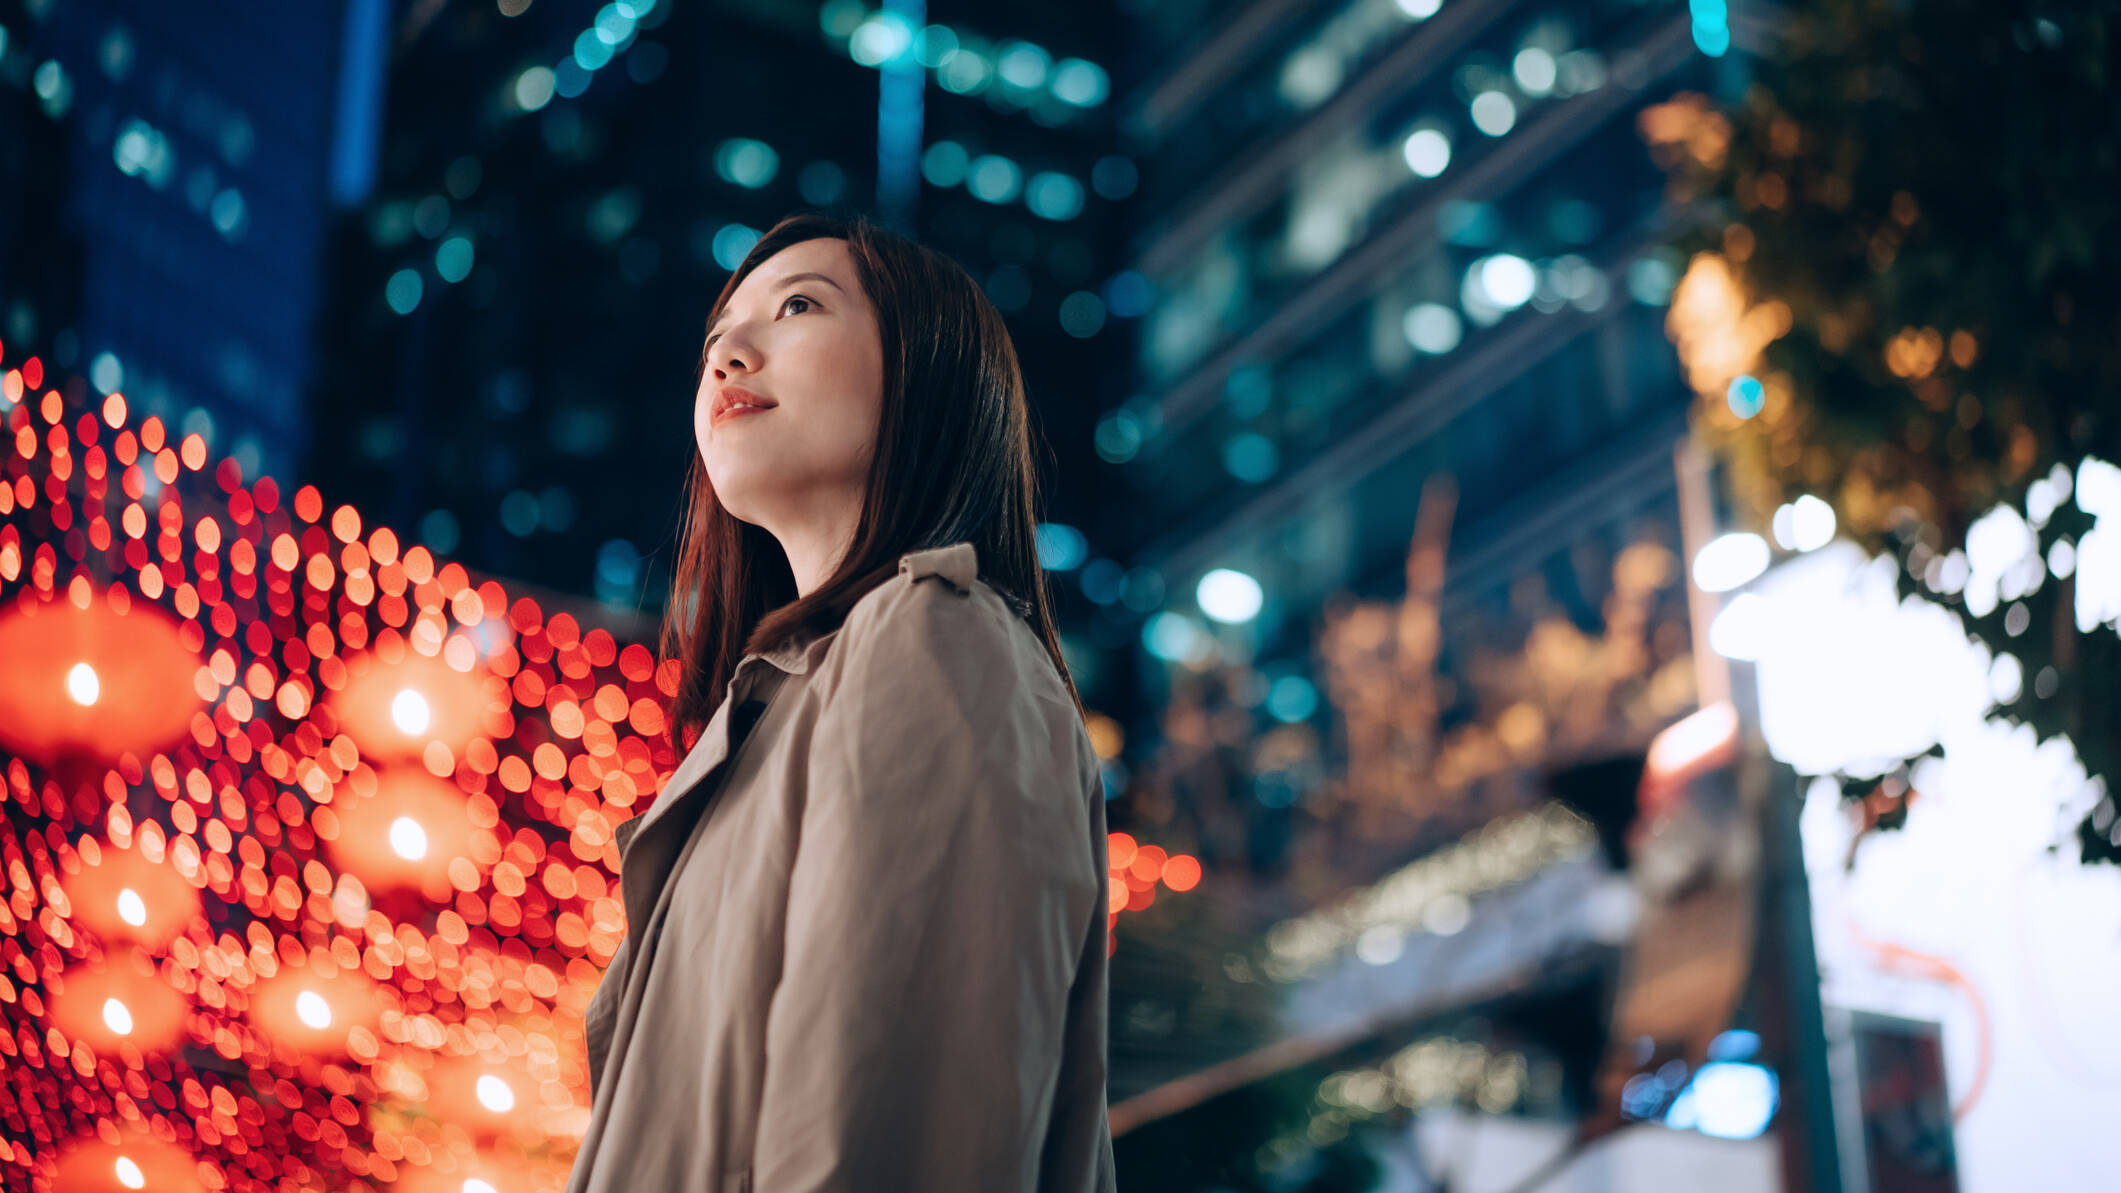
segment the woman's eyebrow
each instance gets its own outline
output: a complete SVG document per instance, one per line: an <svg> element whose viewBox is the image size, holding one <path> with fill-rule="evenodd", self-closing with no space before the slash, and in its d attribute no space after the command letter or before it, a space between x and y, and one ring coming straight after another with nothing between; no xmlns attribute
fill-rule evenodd
<svg viewBox="0 0 2121 1193"><path fill-rule="evenodd" d="M769 293L778 292L798 282L806 280L818 280L845 294L844 288L827 275L815 272L800 272L784 278L771 289ZM720 327L720 319L708 328L707 335L712 336Z"/></svg>

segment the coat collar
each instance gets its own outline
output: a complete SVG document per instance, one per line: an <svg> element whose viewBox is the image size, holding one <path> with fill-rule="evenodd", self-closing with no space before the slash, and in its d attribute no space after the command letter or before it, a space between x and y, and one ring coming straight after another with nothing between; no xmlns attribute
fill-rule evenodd
<svg viewBox="0 0 2121 1193"><path fill-rule="evenodd" d="M941 576L961 591L970 592L979 571L975 544L966 540L938 547L910 551L900 555L898 573L915 581L928 576ZM738 667L754 658L762 660L789 674L806 674L838 631L836 627L822 632L809 629L800 630L779 646L767 651L745 655Z"/></svg>
<svg viewBox="0 0 2121 1193"><path fill-rule="evenodd" d="M825 631L799 630L784 644L768 651L744 655L731 678L728 696L647 809L615 827L615 837L623 856L637 834L661 818L664 812L726 760L731 750L727 720L733 703L755 691L760 685L749 677L761 661L788 675L807 674L838 633L840 626ZM899 560L899 574L914 582L930 575L940 576L963 591L970 592L977 575L976 549L969 540L906 553Z"/></svg>
<svg viewBox="0 0 2121 1193"><path fill-rule="evenodd" d="M837 627L822 632L802 630L774 650L744 655L731 678L728 695L647 809L616 826L614 834L622 859L630 854L635 837L654 824L729 758L732 748L729 720L733 704L780 685L777 678L753 676L762 662L788 675L807 674L839 632ZM909 584L928 576L939 576L968 594L977 577L977 558L973 543L962 541L944 546L907 552L900 557L899 573ZM649 895L629 900L629 916L643 916ZM637 894L644 884L637 880L623 885ZM667 851L655 865L658 869L670 860ZM660 874L646 885L661 883Z"/></svg>

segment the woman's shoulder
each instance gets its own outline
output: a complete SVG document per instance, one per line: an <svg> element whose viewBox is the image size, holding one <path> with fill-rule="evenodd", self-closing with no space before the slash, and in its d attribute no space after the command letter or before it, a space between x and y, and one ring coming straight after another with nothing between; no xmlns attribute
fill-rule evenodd
<svg viewBox="0 0 2121 1193"><path fill-rule="evenodd" d="M1019 611L1018 602L979 576L975 546L967 541L902 554L897 574L861 597L849 612L832 651L844 664L855 659L890 662L916 655L933 656L983 669L1013 667L1029 656L1044 657L1044 646Z"/></svg>
<svg viewBox="0 0 2121 1193"><path fill-rule="evenodd" d="M979 574L975 545L967 541L902 554L897 574L864 594L848 612L843 637L863 637L877 634L938 629L990 638L1008 628L1008 619L1014 616L1013 604Z"/></svg>

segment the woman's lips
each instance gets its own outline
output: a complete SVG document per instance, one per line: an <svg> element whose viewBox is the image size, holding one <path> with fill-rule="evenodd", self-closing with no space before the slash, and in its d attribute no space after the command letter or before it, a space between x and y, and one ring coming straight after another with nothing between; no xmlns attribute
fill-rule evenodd
<svg viewBox="0 0 2121 1193"><path fill-rule="evenodd" d="M727 407L714 414L712 421L712 425L718 425L731 418L747 415L762 414L768 411L773 407L743 406L737 405Z"/></svg>

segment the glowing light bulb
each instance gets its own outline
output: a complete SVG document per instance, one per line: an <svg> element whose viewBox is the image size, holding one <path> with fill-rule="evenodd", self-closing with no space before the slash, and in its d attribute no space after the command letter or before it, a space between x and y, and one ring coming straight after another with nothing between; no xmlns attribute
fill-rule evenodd
<svg viewBox="0 0 2121 1193"><path fill-rule="evenodd" d="M297 1015L305 1025L313 1029L321 1030L329 1026L332 1020L331 1008L327 1000L315 991L303 990L298 995L296 1001Z"/></svg>
<svg viewBox="0 0 2121 1193"><path fill-rule="evenodd" d="M410 817L400 816L393 821L389 831L389 838L393 849L399 856L408 860L417 860L425 856L428 846L427 836L422 826Z"/></svg>
<svg viewBox="0 0 2121 1193"><path fill-rule="evenodd" d="M511 1110L515 1103L515 1097L511 1088L502 1078L489 1074L480 1077L477 1084L477 1095L480 1102L488 1109L499 1113Z"/></svg>
<svg viewBox="0 0 2121 1193"><path fill-rule="evenodd" d="M121 1185L129 1189L144 1189L145 1182L144 1175L135 1161L126 1156L119 1156L114 1165L116 1178Z"/></svg>
<svg viewBox="0 0 2121 1193"><path fill-rule="evenodd" d="M112 997L106 999L103 1009L103 1016L106 1026L118 1035L130 1035L133 1029L133 1020L128 1008L118 998Z"/></svg>
<svg viewBox="0 0 2121 1193"><path fill-rule="evenodd" d="M391 709L393 722L401 731L409 735L416 735L426 732L431 721L431 711L422 693L407 687L396 694Z"/></svg>
<svg viewBox="0 0 2121 1193"><path fill-rule="evenodd" d="M147 915L144 901L138 892L129 887L121 890L117 899L117 909L120 916L129 924L136 927L144 925Z"/></svg>
<svg viewBox="0 0 2121 1193"><path fill-rule="evenodd" d="M85 662L79 662L72 667L67 676L67 686L69 694L77 703L86 706L94 705L100 696L100 680L94 668Z"/></svg>

